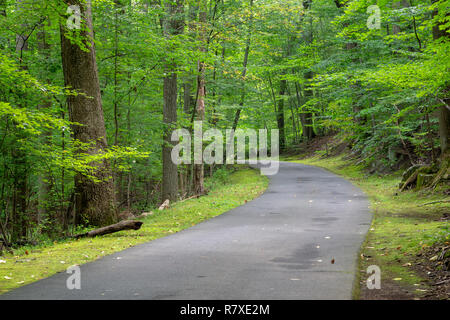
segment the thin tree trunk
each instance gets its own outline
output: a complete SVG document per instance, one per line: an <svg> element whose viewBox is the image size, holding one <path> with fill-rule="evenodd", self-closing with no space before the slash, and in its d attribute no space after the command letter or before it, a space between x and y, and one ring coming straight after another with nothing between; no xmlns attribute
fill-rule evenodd
<svg viewBox="0 0 450 320"><path fill-rule="evenodd" d="M177 81L176 66L173 61L166 61L166 73L168 75L164 78L163 93L164 98L163 117L163 121L165 126L164 130L163 147L163 170L162 193L162 202L168 199L172 202L177 201L178 191L178 169L176 164L174 164L171 158L171 154L174 144L171 140L172 131L176 129L177 117ZM166 3L166 16L164 20L164 35L168 38L179 34L183 31L184 22L182 18L183 4L181 0L174 2Z"/></svg>
<svg viewBox="0 0 450 320"><path fill-rule="evenodd" d="M291 112L292 122L293 134L294 132L293 138L293 142L294 144L298 142L298 133L297 129L296 118L294 110L295 103L292 101L296 98L291 98L290 90L290 86L288 84L287 91L289 98L289 107Z"/></svg>
<svg viewBox="0 0 450 320"><path fill-rule="evenodd" d="M127 145L131 144L131 91L129 91L128 94L128 100L127 119ZM128 174L127 192L126 195L127 210L130 214L131 212L131 187L132 175L132 171L131 168ZM131 85L131 74L132 73L128 72L128 80L129 88Z"/></svg>
<svg viewBox="0 0 450 320"><path fill-rule="evenodd" d="M306 140L311 140L316 136L313 127L313 113L309 110L305 110L307 111L303 111L304 120L303 135ZM312 88L308 85L304 90L304 95L307 100L308 100L313 97L313 93ZM305 79L310 80L313 78L313 74L311 71L307 71L305 75Z"/></svg>
<svg viewBox="0 0 450 320"><path fill-rule="evenodd" d="M21 148L14 148L11 153L13 160L13 164L12 168L13 172L12 220L11 243L26 237L27 233L27 205L28 183L28 165L27 157ZM21 70L27 70L28 68L24 61L23 53L28 50L28 38L22 34L18 34L16 37L16 51L19 61L19 66ZM24 0L16 0L17 8L19 12L24 10L23 5ZM23 134L19 130L18 134L19 138L24 138ZM26 24L22 24L22 28L26 27ZM22 107L26 107L24 104Z"/></svg>
<svg viewBox="0 0 450 320"><path fill-rule="evenodd" d="M249 25L247 38L245 51L244 56L243 67L241 75L242 87L241 99L240 104L240 108L236 111L235 116L233 123L232 129L236 131L240 116L241 112L245 102L245 80L247 72L247 67L248 63L249 53L251 42L252 28L253 14L251 14L249 19ZM252 10L253 4L253 0L250 0L250 10Z"/></svg>
<svg viewBox="0 0 450 320"><path fill-rule="evenodd" d="M313 127L313 113L309 109L308 105L307 110L302 110L303 137L308 141L315 137L315 133ZM311 86L308 81L313 79L313 72L309 70L304 73L304 77L307 81L304 89L304 96L307 101L313 97L313 92ZM312 19L311 17L310 22L310 30L309 34L305 34L305 42L308 44L312 44L313 40ZM313 0L308 0L304 2L304 6L306 10L310 10L312 5ZM336 5L339 3L335 0Z"/></svg>
<svg viewBox="0 0 450 320"><path fill-rule="evenodd" d="M441 105L438 110L439 128L439 132L441 151L441 155L443 159L445 158L450 159L450 100L449 96L450 92L450 86L447 86L444 90L445 94L445 98L440 101ZM434 41L435 40L439 40L443 38L450 38L449 27L441 29L440 27L444 25L444 22L440 22L433 26L432 31ZM438 14L437 10L432 13L434 18ZM447 13L446 16L449 17L450 13ZM431 1L433 2L433 4L436 0Z"/></svg>
<svg viewBox="0 0 450 320"><path fill-rule="evenodd" d="M205 63L202 61L198 61L198 69L199 73L198 80L198 96L196 110L197 117L197 121L203 122L205 117L205 98L206 94L205 79ZM202 164L194 164L193 181L193 191L195 195L201 195L205 193L204 184L204 165L202 160ZM206 18L207 20L206 6L204 2L201 2L201 8L199 13L200 31L200 40L202 44L199 50L204 53L206 50Z"/></svg>
<svg viewBox="0 0 450 320"><path fill-rule="evenodd" d="M285 150L286 146L285 125L284 104L284 98L286 91L287 86L287 82L285 79L281 79L283 80L280 80L280 92L279 90L280 97L278 101L277 116L276 114L277 120L277 124L279 132L280 144L280 149L281 151Z"/></svg>
<svg viewBox="0 0 450 320"><path fill-rule="evenodd" d="M51 186L49 182L52 179L46 170L46 173L42 173L39 175L38 182L39 187L38 190L38 210L37 223L39 224L42 219L46 215L48 204L48 195L51 189ZM47 41L47 34L45 30L45 26L42 24L41 29L37 34L38 41L38 49L40 54L44 56L47 62L50 58L50 45ZM51 137L51 130L46 130L41 134L42 143L49 145ZM39 108L45 110L51 108L51 101L47 98L44 103L39 106ZM47 75L46 83L50 83L50 80ZM64 220L63 216L60 217Z"/></svg>

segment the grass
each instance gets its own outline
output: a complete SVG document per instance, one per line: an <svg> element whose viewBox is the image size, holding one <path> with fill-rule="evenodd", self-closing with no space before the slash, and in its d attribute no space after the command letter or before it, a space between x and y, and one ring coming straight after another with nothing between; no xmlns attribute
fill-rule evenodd
<svg viewBox="0 0 450 320"><path fill-rule="evenodd" d="M338 174L346 178L359 187L368 195L374 216L367 238L361 249L361 257L359 265L360 271L359 276L366 278L365 270L370 265L377 265L381 268L382 276L382 281L394 281L400 285L409 288L418 296L425 294L427 286L423 278L413 270L414 262L422 248L438 243L450 242L449 222L440 220L444 212L450 213L450 203L439 203L423 206L423 204L434 201L442 200L443 196L438 193L423 193L412 191L398 192L398 185L402 177L399 172L387 175L370 175L366 173L362 165L354 165L342 155L336 157L324 158L317 156L301 160L296 157L283 158L287 161L296 162L321 167ZM355 288L355 294L357 299L359 294L359 288Z"/></svg>
<svg viewBox="0 0 450 320"><path fill-rule="evenodd" d="M206 196L196 199L192 199L174 204L171 208L163 211L158 211L142 220L144 223L141 229L137 231L125 231L101 237L89 239L67 240L40 247L23 247L12 255L3 256L0 260L7 262L0 264L0 294L13 289L66 270L69 266L83 264L136 245L172 234L195 225L203 221L221 214L261 195L267 187L268 179L255 170L241 167L231 175L227 175L222 172L220 178L208 181L207 186L210 191Z"/></svg>

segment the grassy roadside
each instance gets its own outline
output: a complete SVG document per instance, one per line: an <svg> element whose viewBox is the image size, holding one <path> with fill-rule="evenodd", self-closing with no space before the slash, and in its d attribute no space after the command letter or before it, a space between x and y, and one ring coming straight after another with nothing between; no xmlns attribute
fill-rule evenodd
<svg viewBox="0 0 450 320"><path fill-rule="evenodd" d="M192 199L174 204L171 208L163 211L158 211L142 220L144 224L139 231L125 231L101 237L91 239L69 240L57 242L49 246L42 247L22 247L13 254L0 257L0 294L23 285L48 277L58 272L65 271L69 266L86 263L133 246L178 232L197 224L205 220L219 215L259 196L264 192L268 184L268 179L255 170L241 167L232 174L221 179L209 181L207 185L210 191L208 195L197 199Z"/></svg>
<svg viewBox="0 0 450 320"><path fill-rule="evenodd" d="M401 179L400 172L388 175L369 175L365 173L363 166L354 165L349 161L344 159L343 154L330 158L323 158L316 156L301 160L296 156L286 158L282 160L318 166L343 176L362 189L369 197L374 216L367 238L361 249L361 257L359 263L358 284L354 291L354 298L371 299L391 299L418 298L426 296L431 289L430 284L426 277L416 266L423 250L437 243L450 244L450 232L448 220L441 219L445 213L450 213L450 203L439 203L423 206L423 204L443 199L443 195L421 193L410 191L398 193L398 185ZM366 270L369 265L379 265L382 275L381 290L367 290L365 284L367 277Z"/></svg>

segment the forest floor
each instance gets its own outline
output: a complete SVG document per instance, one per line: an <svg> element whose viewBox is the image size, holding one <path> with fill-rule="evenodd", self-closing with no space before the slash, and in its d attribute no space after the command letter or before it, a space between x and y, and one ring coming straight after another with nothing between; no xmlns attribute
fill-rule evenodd
<svg viewBox="0 0 450 320"><path fill-rule="evenodd" d="M401 171L385 174L370 174L363 165L350 158L345 144L337 145L332 153L330 146L335 142L331 137L318 139L309 146L303 146L304 152L299 154L303 147L298 148L295 155L283 156L283 160L322 167L344 177L360 188L368 195L374 215L371 227L360 252L359 271L353 298L366 300L381 299L450 299L450 272L444 270L449 261L449 257L441 257L442 251L450 246L450 228L449 224L450 208L449 203L427 204L431 202L449 198L441 189L434 192L419 192L412 190L398 193L398 186L401 179ZM369 265L378 265L381 270L381 290L367 289L366 280L369 276L366 272Z"/></svg>
<svg viewBox="0 0 450 320"><path fill-rule="evenodd" d="M89 239L69 240L55 242L50 245L30 247L22 247L7 255L0 257L0 294L16 288L50 276L59 272L64 272L69 266L83 264L139 244L160 238L183 230L210 218L217 216L258 197L265 191L268 185L268 179L264 176L260 175L258 170L250 169L244 166L235 166L236 171L221 179L211 179L205 184L209 190L208 195L195 199L191 199L176 203L170 208L163 211L155 210L153 214L141 219L144 223L141 229L137 231L124 231L109 235Z"/></svg>

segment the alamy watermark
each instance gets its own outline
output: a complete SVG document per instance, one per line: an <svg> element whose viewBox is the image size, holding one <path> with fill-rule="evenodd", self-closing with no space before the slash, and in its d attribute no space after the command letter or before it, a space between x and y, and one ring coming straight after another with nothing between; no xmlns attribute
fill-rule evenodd
<svg viewBox="0 0 450 320"><path fill-rule="evenodd" d="M77 290L81 290L81 270L79 266L75 265L68 268L67 267L66 273L71 274L66 281L66 285L67 289L72 290L76 289Z"/></svg>
<svg viewBox="0 0 450 320"><path fill-rule="evenodd" d="M268 152L268 129L262 129L257 130L253 129L226 129L225 138L222 131L214 128L203 131L203 121L195 121L193 137L188 129L178 129L173 131L171 138L172 142L180 142L172 149L171 158L173 163L177 165L184 164L191 164L193 159L193 164L232 164L236 163L241 164L260 165L261 174L266 175L274 175L278 172L279 166L279 129L274 129L270 130L270 155ZM211 142L204 148L204 141ZM235 153L235 137L236 139L237 151ZM194 153L192 158L192 140ZM248 150L248 158L246 158L247 150ZM248 139L248 148L246 142Z"/></svg>
<svg viewBox="0 0 450 320"><path fill-rule="evenodd" d="M380 268L376 265L372 265L367 268L366 272L370 275L366 282L368 290L378 289L381 289L381 272Z"/></svg>
<svg viewBox="0 0 450 320"><path fill-rule="evenodd" d="M80 6L76 5L70 5L67 9L66 14L70 15L67 20L66 22L67 28L71 30L76 29L80 29L81 27L81 11Z"/></svg>
<svg viewBox="0 0 450 320"><path fill-rule="evenodd" d="M366 14L370 14L370 15L367 20L366 24L369 30L377 29L381 29L381 11L378 5L372 5L367 8Z"/></svg>

